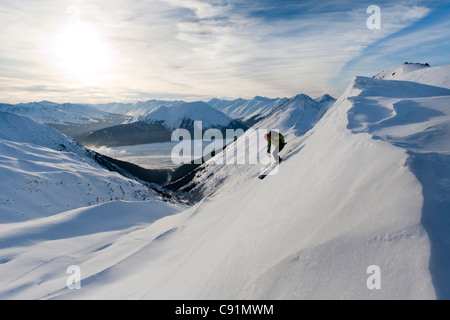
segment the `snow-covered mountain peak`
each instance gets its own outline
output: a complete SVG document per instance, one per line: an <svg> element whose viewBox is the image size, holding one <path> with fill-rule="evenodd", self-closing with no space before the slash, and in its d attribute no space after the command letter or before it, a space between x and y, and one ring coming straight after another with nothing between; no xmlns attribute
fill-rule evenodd
<svg viewBox="0 0 450 320"><path fill-rule="evenodd" d="M431 67L427 64L417 63L411 63L405 62L405 63L386 69L374 76L373 78L378 79L392 80L401 79L407 74L414 71L419 70Z"/></svg>
<svg viewBox="0 0 450 320"><path fill-rule="evenodd" d="M330 101L336 101L336 99L332 97L328 94L325 94L315 99L314 100L320 103L326 103Z"/></svg>
<svg viewBox="0 0 450 320"><path fill-rule="evenodd" d="M164 106L164 105L156 107L143 116L139 117L139 121L152 122L163 122L166 127L170 129L175 129L183 127L183 122L187 122L202 121L204 128L220 127L224 127L230 124L233 120L228 116L212 107L204 102L199 101L197 102L193 102L178 104L170 106Z"/></svg>
<svg viewBox="0 0 450 320"><path fill-rule="evenodd" d="M365 96L378 96L402 98L412 98L444 95L448 95L449 89L411 81L399 80L376 79L359 76L356 77L351 86L352 90L360 90L354 95Z"/></svg>
<svg viewBox="0 0 450 320"><path fill-rule="evenodd" d="M328 109L328 106L321 104L305 94L299 94L287 100L275 109L266 117L254 126L261 128L273 129L275 128L286 134L293 134L299 136L303 135L308 130L312 128L315 124L325 113Z"/></svg>
<svg viewBox="0 0 450 320"><path fill-rule="evenodd" d="M43 217L70 209L113 200L141 200L157 198L153 192L146 187L137 182L105 169L96 162L91 151L85 148L72 139L62 134L55 129L26 117L0 111L0 174L3 182L0 186L0 223L6 221L11 222Z"/></svg>
<svg viewBox="0 0 450 320"><path fill-rule="evenodd" d="M222 236L223 241L212 246L203 239L197 250L208 250L213 256L219 247L228 252L244 252L236 257L231 254L216 264L214 273L223 271L220 283L235 283L233 297L268 299L273 298L324 299L429 299L450 297L450 280L446 272L450 266L448 255L448 235L450 200L449 140L450 130L450 91L442 87L407 81L395 81L356 77L341 97L308 134L298 140L290 138L286 147L293 150L281 164L277 173L262 182L256 178L261 166L214 166L214 157L197 176L199 185L209 189L216 182L223 189L213 192L214 200L205 202L195 210L197 221L210 218L204 229L216 240ZM382 290L369 290L361 274L374 264L380 268L384 277ZM203 281L200 271L196 280L192 279L192 288L197 288L201 280L210 289L210 280ZM191 263L191 277L198 265L186 256L184 262ZM291 99L283 108L293 107L299 99ZM185 228L179 235L179 239L186 239ZM217 221L207 214L211 212L218 216ZM219 297L223 297L219 291L211 290ZM214 257L225 257L223 251ZM168 278L174 274L173 270L167 273ZM285 114L279 113L276 122ZM244 138L237 140L237 148ZM249 246L242 250L242 242ZM281 124L291 119L287 116ZM230 269L235 276L229 276Z"/></svg>
<svg viewBox="0 0 450 320"><path fill-rule="evenodd" d="M298 94L290 99L286 102L285 103L285 104L298 103L310 103L314 105L315 105L314 101L312 98L305 94Z"/></svg>
<svg viewBox="0 0 450 320"><path fill-rule="evenodd" d="M287 98L278 98L274 99L258 96L257 96L249 100L242 99L238 99L231 101L215 99L212 100L208 103L215 108L221 111L233 119L239 120L245 123L250 126L252 125L266 116L273 110L281 104L287 100Z"/></svg>

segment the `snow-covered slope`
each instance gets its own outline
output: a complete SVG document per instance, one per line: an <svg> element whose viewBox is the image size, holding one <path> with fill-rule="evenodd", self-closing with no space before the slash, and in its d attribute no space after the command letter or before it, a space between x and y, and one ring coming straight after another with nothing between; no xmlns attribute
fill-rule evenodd
<svg viewBox="0 0 450 320"><path fill-rule="evenodd" d="M346 91L312 129L297 140L291 153L280 166L277 173L262 180L257 179L258 169L248 174L249 166L236 167L222 183L229 192L219 192L188 209L166 204L116 202L64 213L52 220L38 220L0 226L0 273L9 276L0 278L0 298L67 299L445 299L450 298L449 256L450 200L450 147L449 143L450 117L450 90L415 82L386 80L356 77ZM81 290L69 290L66 286L69 275L65 272L70 265L79 266L81 273ZM104 227L102 223L110 211L118 220L122 217L120 212L138 211L126 225L122 219ZM371 266L376 266L380 276L380 289L367 287L374 280ZM150 215L161 211L158 221L145 216L147 211ZM85 221L91 217L97 224L87 227ZM246 148L254 148L258 140L253 140Z"/></svg>
<svg viewBox="0 0 450 320"><path fill-rule="evenodd" d="M398 78L398 80L411 81L440 87L449 88L450 90L450 65L445 65L441 66L431 67L426 68L422 68L405 74Z"/></svg>
<svg viewBox="0 0 450 320"><path fill-rule="evenodd" d="M76 141L62 134L49 126L38 123L27 117L5 112L0 112L0 139L20 143L37 145L58 151L66 151L75 153L81 156L85 154L87 150L76 142Z"/></svg>
<svg viewBox="0 0 450 320"><path fill-rule="evenodd" d="M246 126L232 119L223 113L203 102L195 102L187 103L180 101L176 101L171 104L158 105L159 101L154 101L156 106L149 105L150 102L146 103L144 107L128 114L133 117L130 121L121 125L114 126L92 132L81 140L86 145L93 146L121 146L171 141L173 131L177 129L188 129L193 139L196 129L200 129L199 132L203 132L211 128L219 130L225 135L226 129L246 129ZM201 127L196 125L196 121L201 122Z"/></svg>
<svg viewBox="0 0 450 320"><path fill-rule="evenodd" d="M140 200L157 198L153 192L136 182L101 168L90 156L90 152L72 139L65 136L54 129L34 121L28 118L8 113L0 112L0 174L2 181L0 188L0 222L21 221L50 215L71 209L114 200Z"/></svg>
<svg viewBox="0 0 450 320"><path fill-rule="evenodd" d="M313 127L317 122L327 111L330 105L326 103L322 104L312 99L308 96L304 94L300 94L288 100L274 110L264 119L256 125L257 128L278 129L283 134L291 132L298 136L302 135L305 132Z"/></svg>
<svg viewBox="0 0 450 320"><path fill-rule="evenodd" d="M75 209L48 217L39 218L19 223L0 224L0 268L4 275L0 279L0 299L51 299L54 295L53 290L62 290L59 294L63 294L67 289L66 284L70 275L68 267L72 265L79 265L81 272L82 279L81 286L82 290L88 282L95 282L102 278L102 274L106 274L108 268L132 257L148 244L148 239L155 238L159 236L151 233L145 233L149 225L158 219L178 213L186 207L154 200L148 201L113 201L84 208Z"/></svg>
<svg viewBox="0 0 450 320"><path fill-rule="evenodd" d="M79 140L91 132L97 130L123 123L131 117L119 114L101 111L92 105L76 104L68 103L60 104L47 101L24 103L14 105L6 104L0 104L0 112L8 112L27 117L39 122L49 125L63 133Z"/></svg>

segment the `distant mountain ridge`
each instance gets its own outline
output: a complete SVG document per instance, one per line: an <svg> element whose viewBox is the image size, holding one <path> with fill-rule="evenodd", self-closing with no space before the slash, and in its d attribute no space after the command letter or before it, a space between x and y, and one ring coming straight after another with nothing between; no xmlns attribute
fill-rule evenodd
<svg viewBox="0 0 450 320"><path fill-rule="evenodd" d="M208 102L210 105L223 112L232 118L238 120L247 125L250 126L254 124L269 114L274 109L289 99L287 98L278 98L274 99L258 96L257 96L249 100L239 99L231 101L227 100L213 99Z"/></svg>
<svg viewBox="0 0 450 320"><path fill-rule="evenodd" d="M231 118L218 110L203 102L199 101L200 102L183 103L179 103L168 106L159 106L142 115L137 118L137 121L143 121L148 123L157 122L162 122L168 128L173 130L179 128L183 128L183 122L194 120L202 121L204 128L215 128L225 127L234 121Z"/></svg>
<svg viewBox="0 0 450 320"><path fill-rule="evenodd" d="M328 109L330 107L336 102L336 99L327 94L323 94L325 95L319 97L315 99L314 100Z"/></svg>
<svg viewBox="0 0 450 320"><path fill-rule="evenodd" d="M261 121L279 107L291 99L285 98L269 98L257 96L251 99L241 99L230 100L212 99L208 103L200 101L195 102L155 100L141 101L134 103L80 104L66 103L61 104L48 101L13 104L0 104L0 110L28 117L34 120L47 124L61 132L74 138L83 144L91 146L122 146L171 141L172 132L176 129L186 129L193 135L195 121L201 121L203 133L206 129L214 128L220 130L225 137L226 129L241 129L245 130ZM336 100L327 94L314 100L320 105L331 105Z"/></svg>

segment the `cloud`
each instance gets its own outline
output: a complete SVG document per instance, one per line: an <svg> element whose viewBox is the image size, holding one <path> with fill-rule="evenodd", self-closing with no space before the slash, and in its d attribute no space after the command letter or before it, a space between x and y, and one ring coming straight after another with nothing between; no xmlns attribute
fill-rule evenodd
<svg viewBox="0 0 450 320"><path fill-rule="evenodd" d="M397 24L396 29L399 32L391 32L381 39L366 46L361 54L349 61L343 69L335 76L335 82L340 83L341 87L348 85L348 81L356 75L372 76L384 69L405 62L427 62L436 65L449 63L447 53L450 48L449 35L446 30L450 30L450 23L444 14L444 19L439 19L440 16L432 15L433 11L428 8L416 7L412 7L407 10L397 10L398 16L392 15L391 19ZM416 25L415 22L426 17L427 18ZM399 27L399 21L403 21L400 29Z"/></svg>
<svg viewBox="0 0 450 320"><path fill-rule="evenodd" d="M195 68L202 77L210 83L209 72L203 72L202 66L215 71L216 77L229 79L228 83L235 83L234 91L242 96L247 92L239 88L250 88L253 94L256 88L258 94L280 94L289 95L304 89L320 88L328 78L336 74L347 62L356 57L370 44L400 30L414 21L428 14L429 9L417 6L393 5L383 7L383 29L377 33L368 31L365 23L367 16L364 7L345 6L337 8L333 11L325 11L317 13L317 3L302 3L301 7L307 14L296 11L296 14L288 13L286 9L280 10L284 3L258 2L258 8L255 4L244 7L235 6L234 10L222 5L213 10L210 6L209 15L199 15L194 19L177 23L177 39L187 43L191 46L186 54L190 53L191 69ZM290 1L289 9L296 9ZM195 5L188 6L196 12ZM203 88L208 88L208 84L203 84Z"/></svg>
<svg viewBox="0 0 450 320"><path fill-rule="evenodd" d="M418 1L405 1L401 2L379 1L382 12L382 30L370 30L366 28L367 8L352 1L287 1L195 0L111 1L101 0L95 1L77 0L81 19L96 29L101 40L108 44L114 59L110 67L103 71L98 82L88 86L76 82L74 77L55 66L51 58L51 38L67 21L67 3L48 1L6 0L1 4L0 27L6 28L0 36L0 41L7 48L0 53L0 72L7 71L3 76L16 84L9 88L42 87L41 93L75 99L96 100L128 100L134 97L169 96L196 98L201 97L251 97L257 95L272 96L292 96L298 93L339 93L331 82L348 63L356 59L374 44L400 31L431 12ZM31 97L22 89L15 96ZM66 88L73 88L73 93L67 92Z"/></svg>
<svg viewBox="0 0 450 320"><path fill-rule="evenodd" d="M414 7L409 8L403 12L403 14L401 18L401 20L412 21L418 20L424 17L430 13L430 9L425 7L416 6L412 6Z"/></svg>
<svg viewBox="0 0 450 320"><path fill-rule="evenodd" d="M216 4L212 3L208 3L207 1L193 0L162 0L176 7L181 7L189 9L193 11L198 19L202 19L214 17L221 15L224 11L225 6L220 2L216 2Z"/></svg>

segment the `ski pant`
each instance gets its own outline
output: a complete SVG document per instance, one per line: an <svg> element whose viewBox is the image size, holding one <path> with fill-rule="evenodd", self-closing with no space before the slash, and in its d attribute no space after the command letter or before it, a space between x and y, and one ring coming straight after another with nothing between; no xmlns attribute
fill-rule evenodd
<svg viewBox="0 0 450 320"><path fill-rule="evenodd" d="M286 144L281 143L277 146L275 146L275 149L272 154L275 160L275 161L279 162L280 160L279 152L281 152L284 148Z"/></svg>

